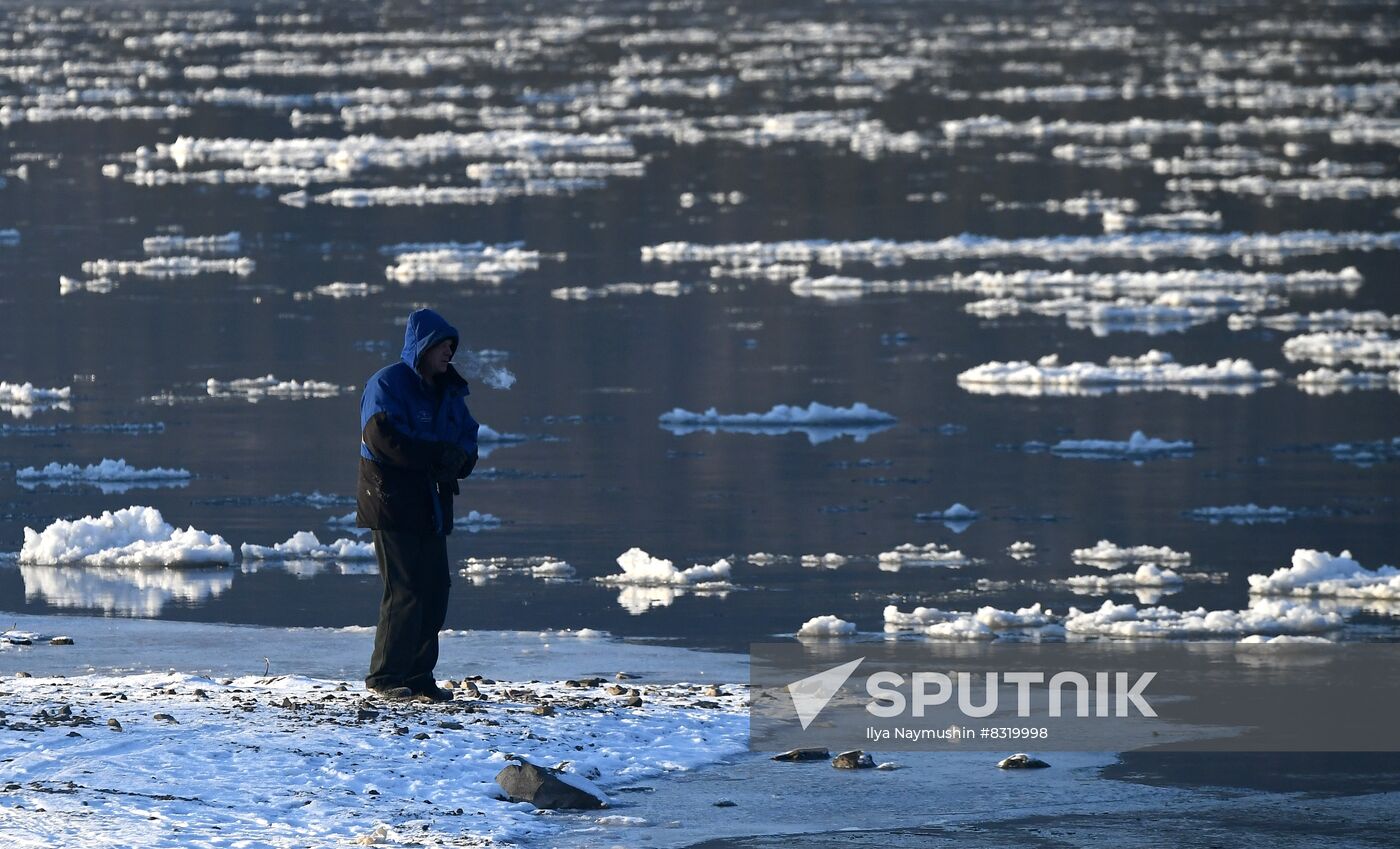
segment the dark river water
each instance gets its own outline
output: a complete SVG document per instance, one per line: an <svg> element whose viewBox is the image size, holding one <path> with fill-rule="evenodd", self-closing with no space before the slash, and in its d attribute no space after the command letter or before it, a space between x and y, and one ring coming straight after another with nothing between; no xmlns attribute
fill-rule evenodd
<svg viewBox="0 0 1400 849"><path fill-rule="evenodd" d="M12 405L0 414L0 551L19 554L26 529L137 505L239 544L273 545L307 529L326 542L349 533L326 522L353 509L360 387L399 353L405 315L430 305L462 329L464 348L494 351L518 381L505 391L474 382L470 408L482 423L525 440L492 447L457 502L500 521L450 536L452 557L561 558L575 576L546 581L521 568L454 582L448 628L584 628L731 650L829 613L878 633L885 605L1064 609L1139 600L1132 589L1076 596L1063 579L1100 572L1069 557L1101 539L1191 552L1193 578L1159 600L1171 608L1244 609L1249 575L1288 566L1295 549L1346 550L1368 568L1400 562L1399 384L1325 394L1306 392L1290 379L1320 363L1286 358L1283 342L1310 329L1230 328L1226 315L1400 310L1396 256L1399 33L1390 3L1123 6L1118 4L784 3L437 4L404 8L352 4L91 6L81 13L7 3L0 47L0 229L18 232L0 243L0 382L72 389L66 405ZM250 563L178 569L24 565L0 560L0 612L101 614L275 625L370 625L380 594L372 563ZM1348 291L1275 291L1277 300L1176 325L1089 325L1033 311L987 320L962 308L991 294L899 285L843 298L806 297L793 278L931 282L978 271L1335 273L1349 267L1364 281ZM1155 348L1188 365L1242 357L1282 379L1229 392L1133 391L1065 395L973 393L957 375L984 363L1058 356L1061 364L1140 356ZM674 409L740 414L815 403L888 412L894 426L854 432L673 432L658 417ZM645 255L650 246L875 240L904 244L901 263L763 258L807 269L755 269L717 259L666 263ZM515 242L539 256L494 280L390 280L388 245ZM147 237L241 234L232 252L181 255L253 261L253 271L164 278L84 269L84 262L148 260ZM629 591L598 582L632 546L685 567L731 559L730 591ZM20 485L19 469L109 459L189 470L188 484L106 493L94 485ZM1129 222L1140 243L1196 236L1201 244L1166 255L1115 253L1100 213L1074 214L1071 198L1096 200L1136 218L1199 211L1210 229L1181 232L1182 217ZM1073 458L1025 444L1128 437L1193 441L1189 454L1143 460ZM345 387L332 397L212 397L204 383L272 375ZM329 192L397 187L492 188L450 203L337 205ZM878 568L878 553L936 541L976 559L964 567ZM1382 601L1348 610L1344 639L1394 639L1397 608ZM1248 504L1289 508L1287 522L1203 522L1189 510ZM1221 239L1317 230L1325 247L1290 254ZM957 502L981 513L964 530L917 517ZM563 163L634 163L592 182L570 183ZM680 285L578 299L556 289L673 282ZM994 240L981 252L907 248L962 234ZM207 151L180 164L157 146L197 138ZM1041 237L1087 237L1083 257L1058 255ZM998 115L1014 129L982 133L952 121ZM481 163L508 163L531 178L481 179ZM365 295L337 298L314 291L330 283L371 284ZM839 568L803 566L797 557L833 553L848 558ZM350 154L328 166L331 141L359 135ZM579 151L587 134L611 137L612 152ZM1333 444L1383 443L1359 460ZM759 567L746 559L758 551L795 558ZM1017 540L1037 546L1030 561L1006 555ZM1076 122L1036 134L1020 121ZM316 149L255 142L324 139ZM1400 365L1337 363L1385 375ZM1376 234L1367 251L1337 235ZM162 424L133 433L106 425Z"/></svg>

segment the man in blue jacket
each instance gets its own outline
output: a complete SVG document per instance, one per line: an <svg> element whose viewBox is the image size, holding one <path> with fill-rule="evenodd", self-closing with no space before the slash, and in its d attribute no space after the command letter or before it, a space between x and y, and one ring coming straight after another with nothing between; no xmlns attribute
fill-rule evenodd
<svg viewBox="0 0 1400 849"><path fill-rule="evenodd" d="M367 383L361 402L361 439L357 501L357 525L373 529L373 541L384 586L367 687L385 698L449 701L453 694L437 686L433 673L439 653L438 634L445 621L450 580L445 536L453 530L452 497L459 493L458 480L469 475L478 460L477 437L479 426L466 405L467 383L450 364L459 342L459 332L434 310L420 309L409 315L401 360L378 371Z"/></svg>

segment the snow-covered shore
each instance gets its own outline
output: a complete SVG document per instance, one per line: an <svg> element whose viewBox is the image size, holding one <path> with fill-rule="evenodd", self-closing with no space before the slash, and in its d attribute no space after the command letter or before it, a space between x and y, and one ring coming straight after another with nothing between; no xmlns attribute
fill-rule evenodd
<svg viewBox="0 0 1400 849"><path fill-rule="evenodd" d="M747 740L746 688L740 684L742 666L731 656L627 644L589 632L495 633L447 632L439 674L459 681L475 674L482 698L437 705L369 700L357 678L369 652L373 629L281 629L64 617L17 616L18 626L38 637L73 635L76 645L0 646L0 752L10 804L0 806L0 833L24 836L15 846L83 845L98 834L115 845L166 847L249 845L271 846L432 843L477 846L536 839L583 827L607 833L643 823L611 812L538 814L529 804L503 801L493 777L514 755L548 767L567 761L566 771L591 781L604 791L687 771L743 750ZM607 691L623 669L634 678L620 680L622 696ZM635 690L642 706L624 706ZM144 646L133 668L133 642Z"/></svg>

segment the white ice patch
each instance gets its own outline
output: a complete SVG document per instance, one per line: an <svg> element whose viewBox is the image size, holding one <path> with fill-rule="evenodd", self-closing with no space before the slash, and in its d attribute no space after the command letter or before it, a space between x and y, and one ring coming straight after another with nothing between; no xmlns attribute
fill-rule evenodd
<svg viewBox="0 0 1400 849"><path fill-rule="evenodd" d="M1400 315L1389 315L1378 310L1356 311L1345 309L1332 309L1304 314L1298 313L1258 316L1246 314L1230 316L1227 323L1231 330L1245 330L1260 326L1278 330L1291 331L1303 330L1316 331L1377 331L1400 330Z"/></svg>
<svg viewBox="0 0 1400 849"><path fill-rule="evenodd" d="M1366 367L1400 367L1400 340L1385 333L1375 332L1326 331L1297 336L1284 341L1283 352L1290 361L1309 360L1331 366L1350 361Z"/></svg>
<svg viewBox="0 0 1400 849"><path fill-rule="evenodd" d="M1168 390L1199 394L1246 391L1277 382L1282 376L1274 369L1258 370L1246 359L1222 359L1213 365L1181 365L1169 354L1155 349L1138 357L1110 357L1107 366L1081 361L1062 366L1055 354L1040 358L1036 363L1021 361L986 363L958 374L958 383L969 391L986 394L1068 395L1147 390Z"/></svg>
<svg viewBox="0 0 1400 849"><path fill-rule="evenodd" d="M1138 587L1159 587L1176 585L1183 582L1182 576L1170 568L1163 568L1151 563L1143 563L1134 572L1105 575L1072 576L1064 581L1070 588L1079 591L1100 594L1116 589L1132 589Z"/></svg>
<svg viewBox="0 0 1400 849"><path fill-rule="evenodd" d="M663 281L649 284L627 282L607 284L593 287L583 286L562 287L551 290L551 297L561 300L588 300L616 296L628 296L652 294L667 297L675 297L690 291L691 287L683 285L678 281Z"/></svg>
<svg viewBox="0 0 1400 849"><path fill-rule="evenodd" d="M157 256L144 260L116 260L100 259L82 262L81 268L84 273L95 278L111 278L134 277L157 279L197 276L207 274L226 274L245 276L251 275L257 266L251 258L211 259L194 256Z"/></svg>
<svg viewBox="0 0 1400 849"><path fill-rule="evenodd" d="M1091 548L1074 549L1071 554L1072 561L1079 564L1092 564L1110 570L1119 568L1130 563L1187 564L1191 562L1190 552L1179 552L1165 546L1157 547L1145 545L1122 547L1108 540L1100 540Z"/></svg>
<svg viewBox="0 0 1400 849"><path fill-rule="evenodd" d="M1295 379L1300 390L1309 394L1324 395L1355 390L1370 390L1390 388L1400 391L1400 369L1389 373L1364 371L1354 372L1347 368L1336 370L1324 367L1319 367L1302 373Z"/></svg>
<svg viewBox="0 0 1400 849"><path fill-rule="evenodd" d="M232 563L233 550L223 538L190 527L180 531L165 522L160 512L152 507L134 506L115 511L105 511L98 517L56 521L41 532L26 527L20 557L21 563L42 564L80 563L98 566L165 566L188 563Z"/></svg>
<svg viewBox="0 0 1400 849"><path fill-rule="evenodd" d="M143 250L150 256L165 256L182 253L231 255L240 252L242 243L240 233L235 231L219 235L201 236L169 235L148 237L143 240Z"/></svg>
<svg viewBox="0 0 1400 849"><path fill-rule="evenodd" d="M1141 431L1134 431L1126 442L1103 440L1062 440L1050 447L1051 452L1062 456L1092 458L1133 458L1163 456L1184 456L1194 453L1194 442L1188 440L1172 441L1148 437Z"/></svg>
<svg viewBox="0 0 1400 849"><path fill-rule="evenodd" d="M493 514L472 510L467 513L455 518L453 524L454 528L466 530L473 533L488 529L499 527L502 523L501 519Z"/></svg>
<svg viewBox="0 0 1400 849"><path fill-rule="evenodd" d="M1243 505L1234 505L1196 508L1185 513L1190 518L1217 524L1224 521L1236 524L1275 523L1285 522L1296 516L1296 511L1280 506L1263 507L1250 503Z"/></svg>
<svg viewBox="0 0 1400 849"><path fill-rule="evenodd" d="M521 241L492 245L476 242L468 243L397 244L381 248L381 252L394 256L394 264L387 267L385 273L387 279L403 284L437 280L486 282L495 284L539 268L541 257L539 252L525 249Z"/></svg>
<svg viewBox="0 0 1400 849"><path fill-rule="evenodd" d="M211 377L205 383L206 392L212 397L236 397L255 403L265 398L290 399L324 398L337 396L349 388L330 383L311 380L282 380L270 374L262 377L236 379L229 381L220 381Z"/></svg>
<svg viewBox="0 0 1400 849"><path fill-rule="evenodd" d="M911 544L903 544L890 551L882 552L878 555L878 566L881 571L897 572L904 567L944 567L955 568L972 563L971 559L962 552L937 543L929 543L923 546Z"/></svg>
<svg viewBox="0 0 1400 849"><path fill-rule="evenodd" d="M1293 554L1291 567L1279 569L1268 575L1259 574L1249 575L1250 593L1267 595L1325 597L1400 600L1400 570L1393 566L1383 566L1375 570L1364 569L1346 550L1336 557L1327 552L1298 548Z"/></svg>
<svg viewBox="0 0 1400 849"><path fill-rule="evenodd" d="M342 538L323 545L313 531L299 531L286 541L269 546L262 546L244 543L239 550L244 559L284 560L305 558L312 559L334 559L357 560L375 559L374 544Z"/></svg>
<svg viewBox="0 0 1400 849"><path fill-rule="evenodd" d="M1273 233L1243 233L1207 234L1156 232L1094 236L1061 236L1012 239L966 234L930 241L901 242L888 240L842 241L819 240L733 243L709 245L685 242L671 242L642 247L641 260L668 264L690 262L757 267L776 263L819 264L836 269L855 262L881 267L901 265L908 262L1024 257L1053 261L1082 261L1101 258L1140 259L1150 261L1179 257L1207 258L1219 256L1275 261L1290 257L1320 255L1347 251L1400 250L1400 232L1340 232L1312 230Z"/></svg>
<svg viewBox="0 0 1400 849"><path fill-rule="evenodd" d="M1032 558L1036 555L1037 548L1034 543L1026 541L1015 541L1007 549L1008 555L1017 560L1024 560Z"/></svg>
<svg viewBox="0 0 1400 849"><path fill-rule="evenodd" d="M682 586L728 582L732 565L724 558L709 566L696 565L683 570L677 569L670 560L655 558L639 548L634 547L625 552L616 559L623 573L597 578L600 582L617 585L652 586Z"/></svg>
<svg viewBox="0 0 1400 849"><path fill-rule="evenodd" d="M841 619L834 615L819 615L808 620L797 630L797 636L817 637L848 636L856 633L856 625L851 622Z"/></svg>
<svg viewBox="0 0 1400 849"><path fill-rule="evenodd" d="M660 426L679 435L703 431L714 433L719 431L764 434L782 434L796 431L805 433L813 445L843 436L852 436L856 442L864 442L869 435L892 426L897 420L894 416L859 402L849 407L833 407L812 401L806 408L779 404L764 413L722 414L712 407L701 414L676 408L659 416Z"/></svg>
<svg viewBox="0 0 1400 849"><path fill-rule="evenodd" d="M185 486L191 477L189 470L158 467L147 469L142 469L131 466L123 459L112 460L104 458L100 463L84 466L52 462L41 468L26 467L16 471L16 477L21 486L32 487L41 484L56 486L68 484L86 484L95 486L107 493L119 493L134 487L173 486Z"/></svg>
<svg viewBox="0 0 1400 849"><path fill-rule="evenodd" d="M1204 637L1214 636L1303 634L1337 630L1344 622L1339 614L1281 600L1255 601L1245 610L1208 610L1203 608L1187 611L1178 611L1163 607L1138 608L1130 604L1115 604L1106 600L1099 609L1085 612L1072 607L1063 625L1070 633L1121 638Z"/></svg>

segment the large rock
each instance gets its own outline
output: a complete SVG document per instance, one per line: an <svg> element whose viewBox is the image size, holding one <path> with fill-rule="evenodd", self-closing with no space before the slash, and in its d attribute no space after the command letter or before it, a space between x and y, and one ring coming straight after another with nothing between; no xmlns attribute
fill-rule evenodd
<svg viewBox="0 0 1400 849"><path fill-rule="evenodd" d="M1016 753L998 762L997 767L1003 769L1031 769L1048 768L1050 765L1046 762L1037 758L1032 757L1024 753Z"/></svg>
<svg viewBox="0 0 1400 849"><path fill-rule="evenodd" d="M791 761L827 760L830 756L829 751L826 747L809 747L793 749L774 756L770 759L777 761Z"/></svg>
<svg viewBox="0 0 1400 849"><path fill-rule="evenodd" d="M852 750L838 754L833 760L831 764L834 768L843 769L862 769L875 768L875 764L871 755L860 750Z"/></svg>
<svg viewBox="0 0 1400 849"><path fill-rule="evenodd" d="M561 779L562 772L521 760L502 769L494 779L512 802L527 802L538 808L549 809L598 809L607 807L607 801L592 792L571 782L581 780L573 776Z"/></svg>

